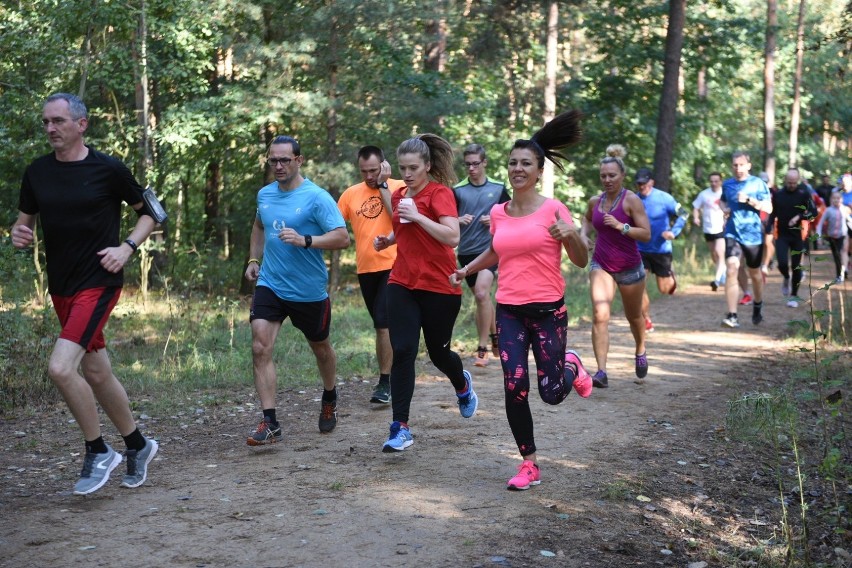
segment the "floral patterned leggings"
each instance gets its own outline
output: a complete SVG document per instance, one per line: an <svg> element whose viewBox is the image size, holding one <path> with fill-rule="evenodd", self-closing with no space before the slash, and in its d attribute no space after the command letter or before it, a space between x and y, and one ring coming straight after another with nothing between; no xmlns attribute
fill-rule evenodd
<svg viewBox="0 0 852 568"><path fill-rule="evenodd" d="M499 339L500 356L504 377L506 412L509 424L521 455L527 456L536 452L533 423L528 399L530 387L528 356L531 347L536 365L539 395L546 404L555 405L561 403L570 393L574 377L574 369L565 367L565 352L567 341L567 311L564 305L553 311L537 317L522 313L514 307L497 303L496 320Z"/></svg>

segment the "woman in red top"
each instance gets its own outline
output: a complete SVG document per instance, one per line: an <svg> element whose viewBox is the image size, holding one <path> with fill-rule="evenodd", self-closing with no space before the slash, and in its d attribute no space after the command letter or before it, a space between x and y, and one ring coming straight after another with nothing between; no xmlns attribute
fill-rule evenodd
<svg viewBox="0 0 852 568"><path fill-rule="evenodd" d="M389 437L383 446L383 452L402 451L414 443L408 426L410 406L415 384L415 361L418 352L421 328L430 359L435 366L449 378L455 390L461 415L469 419L476 411L478 402L469 373L463 369L460 357L450 349L453 328L461 305L461 291L448 283L446 276L456 267L454 249L459 240L458 216L454 194L450 188L456 180L453 168L453 151L448 141L434 134L424 134L403 142L396 150L400 172L406 186L390 194L388 189L382 189L382 197L388 210L392 212L393 234L377 237L374 246L379 251L396 242L397 256L388 281L387 298L389 313L389 331L393 354L390 380L393 414Z"/></svg>

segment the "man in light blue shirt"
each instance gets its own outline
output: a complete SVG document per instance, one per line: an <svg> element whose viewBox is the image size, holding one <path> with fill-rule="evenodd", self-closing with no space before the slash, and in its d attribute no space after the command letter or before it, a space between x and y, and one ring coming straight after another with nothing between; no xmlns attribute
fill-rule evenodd
<svg viewBox="0 0 852 568"><path fill-rule="evenodd" d="M337 423L336 356L329 339L331 307L326 288L328 277L322 251L347 248L349 237L343 218L329 193L302 176L300 169L304 160L298 141L288 136L277 136L267 152L267 163L274 173L275 181L259 190L257 198L257 211L250 239L250 257L245 275L248 280L257 282L251 308L252 348L255 383L262 405L263 417L258 428L247 440L248 445L255 446L277 442L281 437L281 429L276 416L276 400L277 380L273 359L275 341L284 320L289 317L295 327L303 333L316 358L324 389L318 428L323 433L330 433Z"/></svg>
<svg viewBox="0 0 852 568"><path fill-rule="evenodd" d="M739 286L737 276L741 261L744 260L753 286L753 307L752 322L756 325L762 321L762 308L763 280L760 268L763 259L764 231L760 215L761 211L768 213L772 212L771 194L765 182L757 177L750 175L751 165L750 158L747 153L739 151L732 154L732 165L733 177L723 181L721 202L729 215L725 228L726 250L725 254L727 270L725 288L728 312L721 325L733 328L739 327L737 312L739 293Z"/></svg>
<svg viewBox="0 0 852 568"><path fill-rule="evenodd" d="M635 174L634 181L637 188L637 194L640 198L646 211L650 223L651 239L647 242L638 241L638 246L646 272L655 274L658 290L663 294L673 295L677 287L677 282L672 266L672 240L680 234L685 225L688 213L670 194L654 187L653 172L648 168L639 168ZM655 331L650 316L650 301L646 290L643 294L642 310L646 332ZM675 218L674 224L670 223L672 218Z"/></svg>

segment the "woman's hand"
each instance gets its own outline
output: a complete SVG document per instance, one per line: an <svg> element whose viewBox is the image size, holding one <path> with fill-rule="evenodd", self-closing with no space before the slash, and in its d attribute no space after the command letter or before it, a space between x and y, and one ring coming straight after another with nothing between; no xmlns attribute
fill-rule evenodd
<svg viewBox="0 0 852 568"><path fill-rule="evenodd" d="M564 241L576 231L573 221L570 217L566 220L561 219L558 209L555 213L555 221L548 229L549 234L555 239L560 241Z"/></svg>
<svg viewBox="0 0 852 568"><path fill-rule="evenodd" d="M451 274L449 276L449 282L452 286L456 287L460 286L461 282L465 279L468 274L467 266L457 269Z"/></svg>

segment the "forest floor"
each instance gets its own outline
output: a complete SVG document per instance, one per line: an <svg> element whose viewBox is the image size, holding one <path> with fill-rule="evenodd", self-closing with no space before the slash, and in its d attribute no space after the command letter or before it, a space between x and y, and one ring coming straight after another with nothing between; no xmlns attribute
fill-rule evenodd
<svg viewBox="0 0 852 568"><path fill-rule="evenodd" d="M501 370L495 359L484 370L470 365L481 406L472 420L461 419L450 383L425 362L414 395L411 424L416 443L400 454L382 454L391 410L368 403L374 380L350 379L340 381L339 425L331 435L317 431L320 389L280 390L279 417L284 429L283 442L256 450L244 443L260 416L249 373L240 391L201 393L172 416L139 416L143 432L159 439L160 448L145 485L134 490L119 488L123 464L104 488L86 498L70 495L81 464L79 431L62 404L36 416L23 410L0 423L0 566L282 567L287 566L540 566L581 567L662 566L775 566L782 542L778 493L771 457L758 446L735 441L726 430L727 402L747 392L767 390L788 383L795 363L787 321L804 317L805 306L790 310L779 293L780 278L775 272L769 277L762 325L751 325L751 307L740 307L741 329L723 329L724 295L705 286L687 286L651 304L655 330L648 338L650 373L640 382L633 373L633 343L623 315L615 313L611 324L610 387L582 400L573 393L560 406L547 406L531 391L542 483L524 492L507 491L506 483L521 462L505 417ZM811 540L823 543L825 566L843 566L852 550L818 523L811 525ZM591 372L595 371L588 321L569 331L569 342L579 350ZM124 445L107 422L104 433L117 449Z"/></svg>

